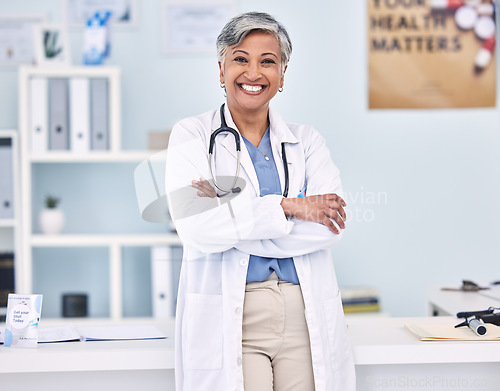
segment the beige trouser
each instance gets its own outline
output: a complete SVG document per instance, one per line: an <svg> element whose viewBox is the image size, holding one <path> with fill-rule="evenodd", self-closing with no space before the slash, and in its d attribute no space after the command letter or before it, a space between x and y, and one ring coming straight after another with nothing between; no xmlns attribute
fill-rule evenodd
<svg viewBox="0 0 500 391"><path fill-rule="evenodd" d="M300 285L296 285L289 282L280 281L274 272L268 279L262 282L251 282L246 284L243 319L243 364L244 386L245 391L314 391L314 383L308 329L305 319L304 306Z"/></svg>

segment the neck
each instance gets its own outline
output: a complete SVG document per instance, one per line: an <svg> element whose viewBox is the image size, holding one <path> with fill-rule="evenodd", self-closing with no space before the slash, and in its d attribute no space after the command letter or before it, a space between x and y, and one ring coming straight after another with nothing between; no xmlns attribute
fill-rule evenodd
<svg viewBox="0 0 500 391"><path fill-rule="evenodd" d="M238 129L243 136L254 145L258 147L259 144L269 125L268 114L268 106L265 110L261 110L253 112L247 112L243 113L234 109L231 105L227 104L233 120Z"/></svg>

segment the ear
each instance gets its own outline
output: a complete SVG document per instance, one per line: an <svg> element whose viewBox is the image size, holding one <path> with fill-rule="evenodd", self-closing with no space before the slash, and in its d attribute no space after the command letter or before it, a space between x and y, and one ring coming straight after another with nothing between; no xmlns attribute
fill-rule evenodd
<svg viewBox="0 0 500 391"><path fill-rule="evenodd" d="M222 63L219 60L218 64L220 72L220 83L224 84L224 72Z"/></svg>
<svg viewBox="0 0 500 391"><path fill-rule="evenodd" d="M286 70L287 70L287 66L285 66L284 70L283 68L282 76L280 82L280 88L283 87L284 83L284 78Z"/></svg>

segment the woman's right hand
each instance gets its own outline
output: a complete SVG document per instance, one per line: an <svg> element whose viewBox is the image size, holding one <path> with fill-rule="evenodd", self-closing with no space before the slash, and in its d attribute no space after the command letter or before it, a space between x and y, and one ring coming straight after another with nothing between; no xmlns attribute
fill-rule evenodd
<svg viewBox="0 0 500 391"><path fill-rule="evenodd" d="M214 188L215 187L212 187L208 181L203 178L200 178L198 182L198 180L193 180L192 183L192 187L196 188L198 190L197 192L198 196L203 197L207 197L214 198L218 195L217 194Z"/></svg>
<svg viewBox="0 0 500 391"><path fill-rule="evenodd" d="M315 222L322 224L329 228L334 234L339 234L340 232L331 219L333 219L341 229L345 229L345 224L346 216L344 208L346 204L342 198L336 194L331 194L317 195L298 198L283 198L281 205L286 216L295 218L301 220Z"/></svg>

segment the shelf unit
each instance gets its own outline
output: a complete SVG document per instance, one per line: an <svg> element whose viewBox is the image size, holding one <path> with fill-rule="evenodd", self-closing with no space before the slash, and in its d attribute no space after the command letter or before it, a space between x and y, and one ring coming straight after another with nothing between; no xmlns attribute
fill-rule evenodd
<svg viewBox="0 0 500 391"><path fill-rule="evenodd" d="M155 151L126 151L121 149L120 76L120 69L115 67L91 67L45 68L21 67L19 73L19 121L22 139L21 154L22 184L23 188L22 205L23 210L22 233L23 261L20 266L19 280L17 285L19 293L31 293L33 288L33 249L47 247L61 248L104 247L109 251L109 274L110 318L117 320L123 317L122 288L122 249L126 247L165 245L182 245L176 234L66 234L53 235L34 234L32 224L32 186L33 166L48 163L62 164L85 163L107 164L112 163L139 163L152 155ZM33 77L60 78L82 77L91 78L107 78L109 85L109 151L91 151L84 153L77 153L69 151L49 151L35 154L31 152L29 119L30 111L29 80Z"/></svg>
<svg viewBox="0 0 500 391"><path fill-rule="evenodd" d="M18 133L16 130L0 130L0 139L10 139L12 151L13 198L14 202L14 217L6 219L0 218L0 252L11 251L14 253L14 260L15 286L17 286L17 278L19 277L19 273L17 273L17 265L21 256L21 236L19 226L20 217L19 192L19 156ZM6 314L6 307L0 307L0 317L5 316Z"/></svg>

